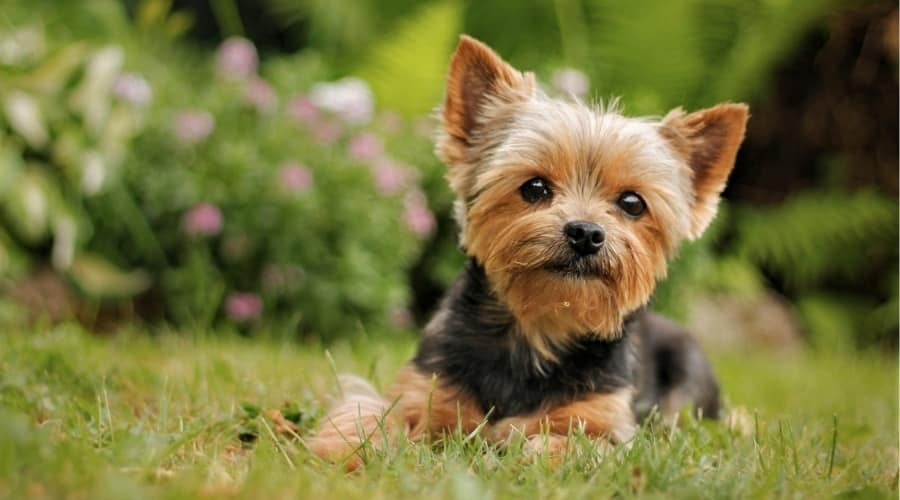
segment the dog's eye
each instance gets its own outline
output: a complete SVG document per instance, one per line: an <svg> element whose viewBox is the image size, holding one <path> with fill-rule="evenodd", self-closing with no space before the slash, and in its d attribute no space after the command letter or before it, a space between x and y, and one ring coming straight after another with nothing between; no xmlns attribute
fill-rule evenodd
<svg viewBox="0 0 900 500"><path fill-rule="evenodd" d="M552 192L547 181L541 177L536 177L527 181L521 186L519 190L523 199L529 203L536 203L552 197Z"/></svg>
<svg viewBox="0 0 900 500"><path fill-rule="evenodd" d="M636 193L629 191L621 194L617 202L618 206L627 214L633 217L637 217L644 213L646 209L646 205L643 199Z"/></svg>

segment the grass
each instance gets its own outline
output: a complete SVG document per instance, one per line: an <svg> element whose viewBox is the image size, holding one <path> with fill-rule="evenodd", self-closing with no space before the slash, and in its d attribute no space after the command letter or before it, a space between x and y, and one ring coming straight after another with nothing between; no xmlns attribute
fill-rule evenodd
<svg viewBox="0 0 900 500"><path fill-rule="evenodd" d="M545 457L526 457L519 442L504 450L489 446L478 438L455 435L431 446L403 442L382 453L368 452L368 465L362 472L349 475L308 455L299 439L278 433L278 423L264 414L266 409L279 409L306 433L314 426L334 388L334 376L322 346L224 337L125 334L107 339L65 325L42 333L8 333L0 336L0 497L99 498L191 498L201 495L258 498L310 497L315 498L592 498L641 496L663 498L810 497L896 498L898 475L897 355L803 353L779 356L759 352L720 354L713 357L726 395L738 423L689 421L679 428L648 424L631 444L603 454L578 435L571 458L555 469ZM383 387L414 349L414 339L387 335L330 347L337 369L367 374Z"/></svg>

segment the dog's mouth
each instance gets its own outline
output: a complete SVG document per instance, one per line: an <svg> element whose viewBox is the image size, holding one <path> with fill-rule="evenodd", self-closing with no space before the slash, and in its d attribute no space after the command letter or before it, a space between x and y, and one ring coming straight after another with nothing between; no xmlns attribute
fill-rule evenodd
<svg viewBox="0 0 900 500"><path fill-rule="evenodd" d="M605 280L609 278L609 272L594 259L576 259L572 260L564 260L552 262L544 266L545 270L569 280L589 280L593 279L600 280Z"/></svg>

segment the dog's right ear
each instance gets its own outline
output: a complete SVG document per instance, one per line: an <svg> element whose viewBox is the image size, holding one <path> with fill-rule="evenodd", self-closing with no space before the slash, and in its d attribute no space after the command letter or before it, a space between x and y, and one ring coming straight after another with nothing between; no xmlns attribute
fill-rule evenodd
<svg viewBox="0 0 900 500"><path fill-rule="evenodd" d="M447 82L446 96L442 112L444 137L441 152L449 164L460 160L465 148L471 144L473 136L480 126L486 125L494 118L500 118L507 105L525 100L535 92L535 81L532 73L523 74L504 61L490 47L475 39L463 34L451 61Z"/></svg>

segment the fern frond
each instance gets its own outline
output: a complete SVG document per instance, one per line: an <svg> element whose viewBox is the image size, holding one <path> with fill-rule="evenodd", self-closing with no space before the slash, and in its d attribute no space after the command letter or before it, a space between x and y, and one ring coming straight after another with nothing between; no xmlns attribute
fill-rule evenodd
<svg viewBox="0 0 900 500"><path fill-rule="evenodd" d="M685 101L701 79L704 72L704 62L697 38L700 31L690 2L657 2L650 0L639 0L626 2L611 0L588 0L586 4L586 19L590 35L589 60L580 62L596 83L595 88L605 94L626 95L629 114L658 114Z"/></svg>
<svg viewBox="0 0 900 500"><path fill-rule="evenodd" d="M356 73L370 83L380 108L392 109L408 115L427 113L440 101L448 56L455 44L460 22L460 9L456 1L448 0L422 6L419 11L402 20L393 31L377 42L372 49L364 64Z"/></svg>
<svg viewBox="0 0 900 500"><path fill-rule="evenodd" d="M851 277L863 268L872 251L896 251L898 216L897 201L873 192L861 192L852 194L811 192L796 196L779 207L764 209L745 207L736 214L736 249L738 254L774 270L784 276L791 285L802 287L807 286L827 276Z"/></svg>
<svg viewBox="0 0 900 500"><path fill-rule="evenodd" d="M575 63L588 71L597 89L605 94L625 95L630 112L645 114L660 114L680 104L691 108L709 105L715 102L751 99L768 78L772 65L778 62L792 41L828 12L832 1L787 0L778 2L749 2L742 0L689 0L674 2L599 0L585 0L585 22L589 47L569 50L567 56L587 54Z"/></svg>

